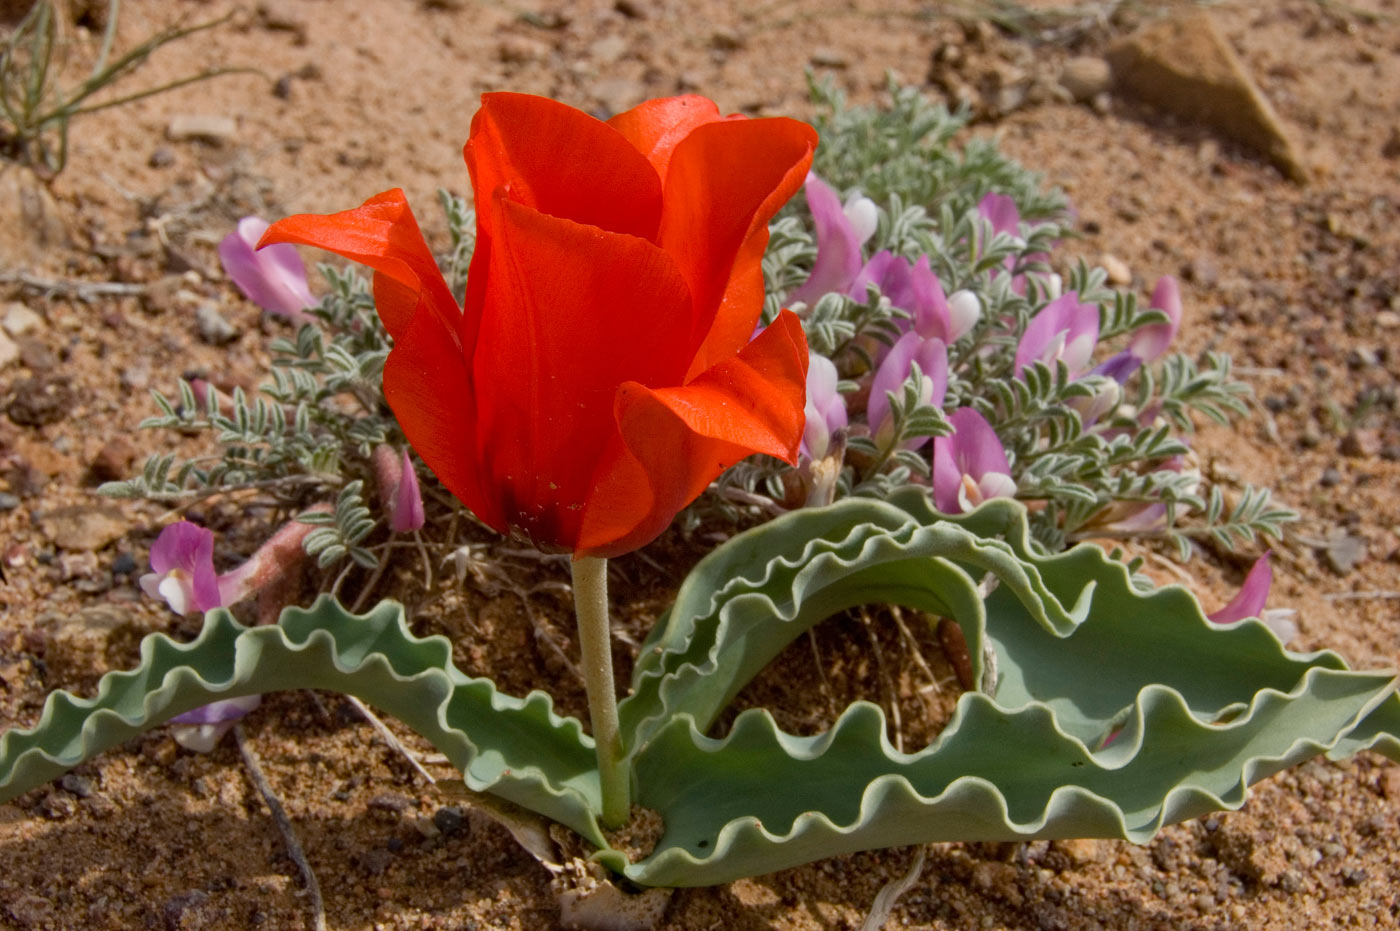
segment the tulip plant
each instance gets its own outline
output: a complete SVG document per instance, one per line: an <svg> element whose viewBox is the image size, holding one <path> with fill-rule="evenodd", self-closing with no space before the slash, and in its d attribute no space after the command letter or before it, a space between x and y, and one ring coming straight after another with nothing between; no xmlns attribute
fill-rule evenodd
<svg viewBox="0 0 1400 931"><path fill-rule="evenodd" d="M373 269L372 298L342 284L313 311L285 286L279 312L314 316L281 351L322 359L339 380L281 377L266 402L166 401L164 424L219 423L232 445L271 426L303 437L269 444L216 475L163 461L124 491L181 495L229 478L321 476L362 460L375 472L391 530L416 534L426 518L413 459L395 447L402 437L438 482L483 525L570 560L590 721L559 715L543 691L518 698L457 670L444 637L416 638L394 601L355 615L328 595L270 625L242 627L225 608L225 582L206 561L204 536L180 529L189 557L153 550L154 593L209 611L194 642L148 637L138 669L106 675L92 699L53 694L35 727L0 737L0 795L10 799L136 733L202 707L282 688L341 690L394 715L439 747L473 791L490 794L570 827L597 848L594 860L644 886L714 884L856 849L932 841L1088 837L1150 838L1162 825L1243 804L1248 785L1305 758L1374 748L1400 760L1400 705L1392 672L1351 671L1334 653L1291 654L1261 620L1267 563L1239 599L1210 618L1182 587L1154 589L1114 554L1067 540L1129 524L1168 528L1178 507L1222 514L1188 487L1187 446L1172 431L1194 408L1224 415L1240 404L1223 362L1200 368L1164 355L1182 317L1174 282L1163 280L1145 313L1084 267L1057 279L1047 261L1060 225L1025 220L1015 199L985 188L1009 170L983 150L958 163L937 148L950 119L898 107L863 124L902 142L872 162L836 117L819 133L795 120L728 117L695 95L651 101L604 122L545 98L489 93L473 121L465 155L475 197L475 235L457 234L449 270L470 263L462 291L440 269L401 190L386 191L343 213L286 217L261 234L263 252L291 242L326 249ZM816 737L786 734L765 709L746 710L719 736L715 722L750 680L800 635L833 613L872 602L899 604L954 621L966 645L967 687L946 727L929 746L907 753L891 746L880 708L857 701ZM685 510L736 499L781 515L735 535L698 562L637 653L624 699L614 691L605 561L648 545ZM363 543L376 521L342 491L339 502L303 516L306 548L371 564ZM650 818L662 826L648 849L624 851L609 830ZM1224 518L1225 534L1276 529L1280 514L1262 506ZM1060 207L1014 178L1026 215L1055 215ZM363 403L360 420L323 403L340 392ZM382 395L364 384L382 366Z"/></svg>

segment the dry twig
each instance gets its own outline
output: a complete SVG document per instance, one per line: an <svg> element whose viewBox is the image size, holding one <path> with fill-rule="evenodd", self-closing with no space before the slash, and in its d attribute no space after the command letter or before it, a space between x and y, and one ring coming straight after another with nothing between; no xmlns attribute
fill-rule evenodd
<svg viewBox="0 0 1400 931"><path fill-rule="evenodd" d="M264 775L257 757L248 743L241 724L236 724L233 729L235 740L251 780L264 799L282 836L289 855L301 873L313 910L313 928L317 931L325 931L326 924L324 904L318 881L306 857L299 840L280 800Z"/></svg>

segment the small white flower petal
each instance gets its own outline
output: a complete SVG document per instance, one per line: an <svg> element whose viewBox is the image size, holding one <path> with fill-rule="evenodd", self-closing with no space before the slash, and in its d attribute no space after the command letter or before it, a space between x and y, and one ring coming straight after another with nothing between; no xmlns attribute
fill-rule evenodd
<svg viewBox="0 0 1400 931"><path fill-rule="evenodd" d="M879 211L874 202L858 193L853 193L847 200L843 208L843 213L851 227L857 243L863 245L872 238L878 228Z"/></svg>

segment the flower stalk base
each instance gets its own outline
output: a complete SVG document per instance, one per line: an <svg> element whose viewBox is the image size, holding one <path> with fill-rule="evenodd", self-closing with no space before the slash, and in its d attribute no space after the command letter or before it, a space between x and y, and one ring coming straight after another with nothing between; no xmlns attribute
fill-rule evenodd
<svg viewBox="0 0 1400 931"><path fill-rule="evenodd" d="M582 667L588 699L591 726L596 746L602 804L602 823L609 828L620 827L626 820L630 810L630 774L624 760L613 671L609 625L606 559L597 557L575 557L572 563L573 592L582 656Z"/></svg>

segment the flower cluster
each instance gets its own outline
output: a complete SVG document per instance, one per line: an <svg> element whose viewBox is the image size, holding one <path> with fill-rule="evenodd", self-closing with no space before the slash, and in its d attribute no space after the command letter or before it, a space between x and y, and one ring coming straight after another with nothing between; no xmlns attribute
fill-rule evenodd
<svg viewBox="0 0 1400 931"><path fill-rule="evenodd" d="M803 185L815 234L816 252L809 277L789 295L791 301L814 305L830 294L887 302L893 313L879 340L859 354L814 355L808 373L808 436L816 438L802 449L807 462L827 456L826 437L850 424L853 414L838 391L838 358L857 381L856 403L864 402L864 422L853 429L869 437L882 463L896 443L913 452L928 444L929 436L899 437L897 400L912 378L912 405L942 409L947 416L936 433L926 471L937 505L947 513L966 512L989 498L1016 496L1018 485L1006 450L987 417L971 404L950 409L947 403L949 381L960 375L950 370L950 348L970 338L981 321L984 341L1014 341L1009 378L1024 378L1030 366L1063 371L1066 380L1092 382L1091 393L1070 400L1087 431L1120 404L1120 386L1139 368L1164 356L1181 322L1181 303L1176 280L1166 275L1158 282L1150 308L1167 319L1137 326L1127 347L1095 368L1092 364L1100 340L1100 308L1073 291L1063 292L1059 275L1044 273L1036 284L1049 298L1017 333L1015 316L982 322L982 301L973 290L963 288L947 294L926 252L913 260L885 248L865 259L863 249L878 230L880 211L873 202L854 191L843 203L836 191L813 172ZM990 232L1025 247L1022 219L1012 198L989 192L977 204L977 213ZM990 283L1005 275L1010 293L1025 296L1029 281L1014 254L991 266ZM1042 264L1048 256L1034 252L1024 262ZM978 355L964 354L964 378ZM1149 504L1154 516L1166 513L1163 505ZM1165 467L1179 469L1179 459Z"/></svg>

